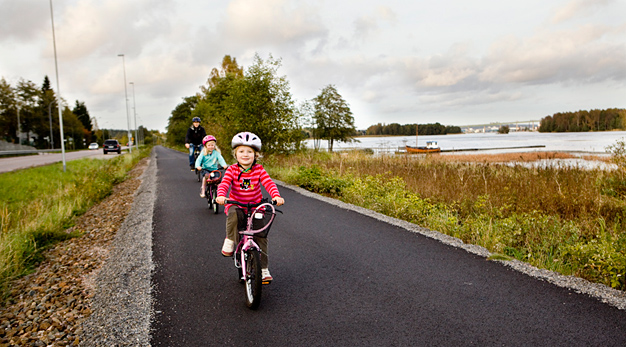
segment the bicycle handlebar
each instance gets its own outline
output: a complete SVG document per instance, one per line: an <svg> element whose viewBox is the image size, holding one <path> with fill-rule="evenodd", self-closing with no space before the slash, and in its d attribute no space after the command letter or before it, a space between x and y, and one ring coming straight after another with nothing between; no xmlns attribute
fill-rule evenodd
<svg viewBox="0 0 626 347"><path fill-rule="evenodd" d="M265 203L270 203L266 200L268 199L263 199L261 202L257 203L243 203L233 200L227 200L226 199L225 204L232 204L237 205L242 207L251 208L259 206ZM273 201L272 199L271 203L272 205L276 205L276 201Z"/></svg>

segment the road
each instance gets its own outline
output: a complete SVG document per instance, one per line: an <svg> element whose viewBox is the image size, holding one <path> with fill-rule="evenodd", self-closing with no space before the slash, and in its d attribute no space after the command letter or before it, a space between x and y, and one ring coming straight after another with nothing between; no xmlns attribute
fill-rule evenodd
<svg viewBox="0 0 626 347"><path fill-rule="evenodd" d="M33 167L46 165L59 162L62 162L62 153L42 153L38 155L30 155L15 157L0 158L0 173ZM99 158L100 159L109 158L118 155L115 153L111 153L104 155L101 148L97 150L83 150L72 152L65 152L66 162L87 157ZM126 148L122 147L124 151ZM122 154L127 152L123 151Z"/></svg>
<svg viewBox="0 0 626 347"><path fill-rule="evenodd" d="M441 346L463 345L484 346L626 346L626 312L587 296L530 277L503 265L378 220L304 196L284 187L278 187L286 202L270 233L270 269L275 279L271 285L265 286L261 306L256 312L246 309L244 302L244 289L238 282L231 258L221 257L220 250L224 236L225 215L209 213L205 200L198 197L199 184L188 170L185 154L157 146L157 199L154 212L153 257L156 267L153 279L155 290L155 320L152 326L152 346L200 346L249 344L263 346L391 346L414 345Z"/></svg>

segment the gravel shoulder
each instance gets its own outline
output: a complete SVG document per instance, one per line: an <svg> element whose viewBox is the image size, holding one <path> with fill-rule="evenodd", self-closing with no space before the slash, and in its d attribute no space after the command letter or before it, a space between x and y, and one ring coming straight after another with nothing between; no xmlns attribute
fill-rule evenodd
<svg viewBox="0 0 626 347"><path fill-rule="evenodd" d="M124 324L116 320L115 329L110 326L101 326L96 320L113 309L131 306L134 300L143 300L142 307L150 307L145 298L150 297L149 276L151 269L151 256L145 252L138 253L135 262L123 257L135 248L136 243L144 247L151 242L151 228L153 196L155 188L156 160L152 157L143 159L128 173L129 178L113 188L112 194L75 220L75 224L68 232L76 231L83 232L82 236L64 241L45 252L45 261L32 273L13 282L9 298L0 309L0 346L35 346L120 345L120 343L106 343L109 339L127 336L128 331L118 331L130 329L127 316ZM148 284L131 290L138 275ZM149 316L144 309L136 313L144 315L142 319L149 325ZM136 345L148 345L137 340L118 339ZM111 269L120 261L125 264L126 268ZM110 305L113 298L117 304ZM133 299L121 300L125 296ZM112 276L112 270L119 272ZM104 333L107 337L98 339Z"/></svg>

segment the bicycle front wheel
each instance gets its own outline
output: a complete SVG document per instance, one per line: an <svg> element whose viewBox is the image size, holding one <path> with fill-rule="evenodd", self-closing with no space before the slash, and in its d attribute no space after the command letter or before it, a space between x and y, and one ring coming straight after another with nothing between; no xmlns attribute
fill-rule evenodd
<svg viewBox="0 0 626 347"><path fill-rule="evenodd" d="M211 190L211 194L212 206L214 214L218 214L219 212L219 205L216 201L217 195L217 187L213 187Z"/></svg>
<svg viewBox="0 0 626 347"><path fill-rule="evenodd" d="M246 305L251 309L255 309L259 307L261 298L262 284L262 280L260 258L260 252L256 249L251 249L246 252L245 282L246 296Z"/></svg>

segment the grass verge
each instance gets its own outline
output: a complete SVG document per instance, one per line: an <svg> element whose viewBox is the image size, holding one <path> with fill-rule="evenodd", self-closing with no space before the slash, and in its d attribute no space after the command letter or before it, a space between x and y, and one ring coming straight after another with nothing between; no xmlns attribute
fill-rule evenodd
<svg viewBox="0 0 626 347"><path fill-rule="evenodd" d="M139 151L107 160L89 159L73 160L66 165L67 171L63 172L61 163L0 174L0 291L5 293L11 280L28 273L43 259L42 252L55 243L77 235L68 234L64 230L71 226L73 218L82 214L110 194L114 185L125 180L127 172L141 159L149 155L151 148L144 148Z"/></svg>
<svg viewBox="0 0 626 347"><path fill-rule="evenodd" d="M480 245L494 253L494 259L516 258L536 266L568 275L574 275L621 290L626 290L626 232L624 228L626 213L626 170L606 171L567 167L527 168L521 165L496 164L487 159L459 161L437 156L372 156L362 152L340 153L313 152L309 151L295 155L266 157L262 161L271 176L295 185L456 237L467 243Z"/></svg>

